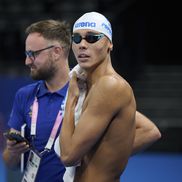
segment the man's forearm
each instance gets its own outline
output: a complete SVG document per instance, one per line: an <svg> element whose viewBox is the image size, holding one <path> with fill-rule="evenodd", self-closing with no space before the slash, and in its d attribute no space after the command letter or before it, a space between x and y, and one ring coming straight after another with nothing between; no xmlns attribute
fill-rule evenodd
<svg viewBox="0 0 182 182"><path fill-rule="evenodd" d="M75 99L70 99L68 95L68 99L66 105L65 113L61 130L60 137L60 143L61 149L60 147L61 153L61 159L65 166L67 166L72 165L71 158L70 154L72 154L72 136L74 132L75 127L74 120L74 113L75 109L76 101Z"/></svg>
<svg viewBox="0 0 182 182"><path fill-rule="evenodd" d="M3 158L5 163L9 168L14 169L18 168L20 163L20 155L15 154L11 154L6 148L3 153Z"/></svg>
<svg viewBox="0 0 182 182"><path fill-rule="evenodd" d="M136 136L134 141L132 154L134 155L135 154L138 152L142 151L151 145L161 137L160 132L156 131L156 128L152 129L154 130L145 131L141 129L136 130Z"/></svg>
<svg viewBox="0 0 182 182"><path fill-rule="evenodd" d="M161 138L161 134L157 126L148 118L144 115L140 113L137 110L136 115L136 124L135 139L134 141L132 154L134 154L141 151L145 149Z"/></svg>

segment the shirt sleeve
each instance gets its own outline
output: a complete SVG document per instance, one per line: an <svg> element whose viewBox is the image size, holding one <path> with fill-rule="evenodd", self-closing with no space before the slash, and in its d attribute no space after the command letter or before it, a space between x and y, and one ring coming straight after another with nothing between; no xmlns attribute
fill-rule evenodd
<svg viewBox="0 0 182 182"><path fill-rule="evenodd" d="M20 90L18 90L15 96L15 97L12 109L8 123L8 126L11 128L13 128L19 131L20 131L21 127L24 123L24 110L23 112L24 105L23 92Z"/></svg>

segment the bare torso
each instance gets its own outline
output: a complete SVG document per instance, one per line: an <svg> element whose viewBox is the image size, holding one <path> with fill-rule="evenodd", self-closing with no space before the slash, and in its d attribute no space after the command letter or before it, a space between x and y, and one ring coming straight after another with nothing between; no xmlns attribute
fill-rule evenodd
<svg viewBox="0 0 182 182"><path fill-rule="evenodd" d="M135 108L135 101L132 93L131 95L130 102L126 104L119 109L117 113L115 113L105 131L102 135L99 140L94 146L84 157L81 162L81 166L77 167L76 174L74 182L94 182L92 181L101 182L120 182L120 176L124 170L131 152L134 138L135 128L134 118ZM85 110L92 97L89 95L92 95L92 92L95 92L97 87L94 86L93 89L91 88L87 97L85 101L84 108ZM126 83L127 90L129 93L131 88ZM120 76L118 83L123 83L123 80ZM110 103L111 105L114 103Z"/></svg>

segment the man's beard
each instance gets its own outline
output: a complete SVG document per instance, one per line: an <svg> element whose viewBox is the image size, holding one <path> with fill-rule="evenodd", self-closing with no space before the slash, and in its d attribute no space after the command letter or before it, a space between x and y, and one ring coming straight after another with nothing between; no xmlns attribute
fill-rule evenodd
<svg viewBox="0 0 182 182"><path fill-rule="evenodd" d="M35 69L33 73L31 70L30 75L33 80L50 80L54 77L56 69L55 71L55 68L52 66L50 66L50 67L46 69L47 68L36 70Z"/></svg>

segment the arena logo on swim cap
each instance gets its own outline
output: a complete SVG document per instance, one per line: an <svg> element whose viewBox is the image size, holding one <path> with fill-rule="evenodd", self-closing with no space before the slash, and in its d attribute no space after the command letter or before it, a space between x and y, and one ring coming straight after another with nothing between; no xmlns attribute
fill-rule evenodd
<svg viewBox="0 0 182 182"><path fill-rule="evenodd" d="M96 27L96 23L94 22L80 22L75 24L75 28L84 27Z"/></svg>
<svg viewBox="0 0 182 182"><path fill-rule="evenodd" d="M107 24L103 23L102 24L103 28L106 29L107 32L111 35L112 35L112 30L111 29Z"/></svg>

